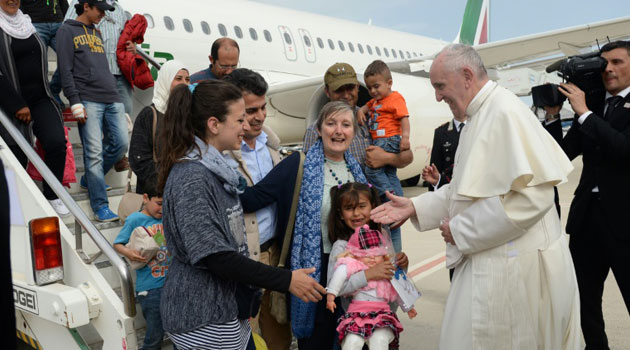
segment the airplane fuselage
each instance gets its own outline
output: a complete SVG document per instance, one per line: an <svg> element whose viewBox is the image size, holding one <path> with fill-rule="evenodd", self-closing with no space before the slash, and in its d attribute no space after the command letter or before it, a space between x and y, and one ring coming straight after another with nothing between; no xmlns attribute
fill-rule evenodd
<svg viewBox="0 0 630 350"><path fill-rule="evenodd" d="M234 38L240 45L240 66L255 70L263 75L271 87L303 80L310 77L321 77L320 88L311 87L269 96L267 125L279 134L283 144L293 144L301 142L306 124L313 119L313 101L321 100L323 80L323 75L328 67L336 62L350 62L360 75L359 81L363 83L361 74L367 65L378 58L386 62L397 62L435 53L448 43L442 41L364 24L247 1L216 2L203 0L188 0L175 7L172 1L160 0L120 0L122 7L131 14L139 13L145 15L149 24L145 37L145 43L140 46L159 62L175 58L185 63L192 73L208 67L211 44L223 35ZM419 174L423 166L428 164L434 128L451 118L451 112L444 103L437 103L433 90L426 77L393 73L393 89L399 91L406 99L410 113L412 151L414 151L414 163L398 172L402 180Z"/></svg>

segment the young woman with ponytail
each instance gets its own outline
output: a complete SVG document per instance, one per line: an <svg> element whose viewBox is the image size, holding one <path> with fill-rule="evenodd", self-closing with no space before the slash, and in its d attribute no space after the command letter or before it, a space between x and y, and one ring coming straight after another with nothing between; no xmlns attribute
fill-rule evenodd
<svg viewBox="0 0 630 350"><path fill-rule="evenodd" d="M305 301L317 301L326 290L306 274L314 272L314 268L291 271L271 267L249 259L242 210L238 195L243 188L237 171L229 166L222 156L223 151L239 148L245 131L249 128L245 116L244 102L239 89L228 83L220 81L203 81L194 87L178 86L171 92L159 141L162 148L158 160L158 186L164 195L163 215L165 235L169 252L174 255L161 297L161 310L163 325L178 349L201 348L245 349L251 336L248 318L257 311L247 299L248 285L280 291L288 291Z"/></svg>

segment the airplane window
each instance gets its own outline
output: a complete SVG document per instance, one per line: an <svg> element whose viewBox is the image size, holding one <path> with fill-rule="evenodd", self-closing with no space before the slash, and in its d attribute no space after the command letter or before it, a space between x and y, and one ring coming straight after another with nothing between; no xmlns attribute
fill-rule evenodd
<svg viewBox="0 0 630 350"><path fill-rule="evenodd" d="M363 46L359 43L358 42L357 46L360 53L362 54L364 53Z"/></svg>
<svg viewBox="0 0 630 350"><path fill-rule="evenodd" d="M323 49L324 48L324 44L322 39L319 36L317 39L318 46Z"/></svg>
<svg viewBox="0 0 630 350"><path fill-rule="evenodd" d="M366 45L367 50L370 55L371 55L373 54L372 49L370 45Z"/></svg>
<svg viewBox="0 0 630 350"><path fill-rule="evenodd" d="M290 45L292 44L292 42L291 38L289 34L285 32L283 36L284 36L284 39L287 44Z"/></svg>
<svg viewBox="0 0 630 350"><path fill-rule="evenodd" d="M172 19L168 16L165 16L164 19L164 23L167 29L171 31L175 30L174 29L174 23Z"/></svg>
<svg viewBox="0 0 630 350"><path fill-rule="evenodd" d="M183 19L183 23L185 31L191 33L193 32L193 27L191 21L187 19Z"/></svg>
<svg viewBox="0 0 630 350"><path fill-rule="evenodd" d="M386 57L389 57L389 50L387 48L383 48L384 54L385 52Z"/></svg>
<svg viewBox="0 0 630 350"><path fill-rule="evenodd" d="M234 26L234 31L236 35L239 39L242 38L243 38L243 34L241 28L238 26Z"/></svg>
<svg viewBox="0 0 630 350"><path fill-rule="evenodd" d="M263 33L265 38L268 42L272 42L272 38L271 34L268 30L264 30Z"/></svg>
<svg viewBox="0 0 630 350"><path fill-rule="evenodd" d="M419 57L418 56L416 52L413 52L413 56L415 57Z"/></svg>
<svg viewBox="0 0 630 350"><path fill-rule="evenodd" d="M392 54L394 58L397 58L397 54L395 50L392 50Z"/></svg>
<svg viewBox="0 0 630 350"><path fill-rule="evenodd" d="M132 17L131 13L128 11L124 11L125 16L127 20L131 19Z"/></svg>
<svg viewBox="0 0 630 350"><path fill-rule="evenodd" d="M376 45L375 50L378 56L381 56L381 52L379 47L377 46Z"/></svg>
<svg viewBox="0 0 630 350"><path fill-rule="evenodd" d="M332 40L330 39L328 39L328 44L331 50L334 50L334 44Z"/></svg>
<svg viewBox="0 0 630 350"><path fill-rule="evenodd" d="M144 15L145 19L146 17L147 23L148 28L154 28L154 22L153 17L149 14L145 13Z"/></svg>
<svg viewBox="0 0 630 350"><path fill-rule="evenodd" d="M210 27L208 23L204 21L201 21L201 27L204 34L209 35L210 35L211 32Z"/></svg>
<svg viewBox="0 0 630 350"><path fill-rule="evenodd" d="M348 48L349 48L351 52L354 52L355 51L354 48L353 44L350 42L348 42Z"/></svg>
<svg viewBox="0 0 630 350"><path fill-rule="evenodd" d="M407 57L409 60L411 57L410 52L408 51L406 51Z"/></svg>
<svg viewBox="0 0 630 350"><path fill-rule="evenodd" d="M227 36L227 31L226 27L222 24L218 24L218 28L221 35L223 36Z"/></svg>
<svg viewBox="0 0 630 350"><path fill-rule="evenodd" d="M309 36L304 35L303 38L304 42L307 47L311 47L311 42L309 38L307 37Z"/></svg>
<svg viewBox="0 0 630 350"><path fill-rule="evenodd" d="M256 30L253 28L249 28L249 32L251 37L254 41L257 41L258 40L258 36Z"/></svg>
<svg viewBox="0 0 630 350"><path fill-rule="evenodd" d="M338 40L338 44L341 50L344 51L345 51L345 48L343 42L339 41Z"/></svg>

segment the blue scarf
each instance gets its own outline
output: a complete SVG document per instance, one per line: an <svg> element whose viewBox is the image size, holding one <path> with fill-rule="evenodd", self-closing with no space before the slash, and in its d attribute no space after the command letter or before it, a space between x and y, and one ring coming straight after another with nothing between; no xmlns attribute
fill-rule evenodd
<svg viewBox="0 0 630 350"><path fill-rule="evenodd" d="M304 170L294 229L291 256L291 270L314 267L317 269L311 276L318 282L321 277L321 260L322 256L321 249L322 240L321 223L321 207L323 199L324 183L324 154L321 139L307 152L304 164ZM306 303L291 294L291 322L294 335L298 338L309 337L312 333L314 326L316 307L316 303ZM346 150L345 159L356 182L368 183L358 162Z"/></svg>

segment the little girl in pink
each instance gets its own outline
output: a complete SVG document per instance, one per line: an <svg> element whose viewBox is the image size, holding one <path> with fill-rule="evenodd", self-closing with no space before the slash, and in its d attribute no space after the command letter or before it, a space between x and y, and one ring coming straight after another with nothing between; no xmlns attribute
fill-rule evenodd
<svg viewBox="0 0 630 350"><path fill-rule="evenodd" d="M395 313L391 312L388 302L398 301L398 296L390 281L386 280L368 281L368 285L355 293L347 311L341 318L337 330L343 350L362 349L364 342L368 344L370 350L380 349L387 350L390 344L394 347L398 346L399 333L404 330ZM334 273L327 286L327 308L332 312L336 307L334 299L339 293L345 281L355 273L363 271L389 258L382 234L378 231L369 229L368 224L357 228L349 240L345 252L337 258ZM415 309L404 310L412 318L417 315Z"/></svg>

